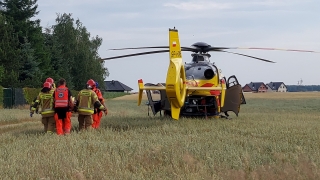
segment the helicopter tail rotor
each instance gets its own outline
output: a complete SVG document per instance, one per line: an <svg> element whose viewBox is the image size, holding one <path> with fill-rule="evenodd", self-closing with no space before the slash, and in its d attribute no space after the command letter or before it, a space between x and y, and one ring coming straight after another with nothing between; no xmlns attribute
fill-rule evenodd
<svg viewBox="0 0 320 180"><path fill-rule="evenodd" d="M166 81L166 93L169 100L171 104L171 115L173 119L178 120L180 115L180 110L184 104L184 103L186 96L186 78L184 66L182 61L182 57L180 43L179 39L178 30L174 29L169 29L169 39L170 51L169 55L170 59L170 63L168 69Z"/></svg>

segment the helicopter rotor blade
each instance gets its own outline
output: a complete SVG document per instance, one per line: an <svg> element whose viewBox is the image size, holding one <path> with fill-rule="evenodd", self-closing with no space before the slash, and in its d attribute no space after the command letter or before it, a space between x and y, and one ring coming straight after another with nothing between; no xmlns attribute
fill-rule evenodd
<svg viewBox="0 0 320 180"><path fill-rule="evenodd" d="M160 53L169 52L169 50L159 50L155 51L152 51L137 53L124 55L120 56L116 56L107 58L103 58L99 59L102 61L103 60L108 60L120 58L135 56L150 54ZM191 49L187 48L189 49L181 49L181 51L190 51L195 52L193 51L195 50Z"/></svg>
<svg viewBox="0 0 320 180"><path fill-rule="evenodd" d="M288 51L303 52L318 53L320 53L320 52L316 51L305 50L289 49L273 48L265 48L251 47L247 48L243 47L239 47L234 49L246 49L261 50L273 50L284 51Z"/></svg>
<svg viewBox="0 0 320 180"><path fill-rule="evenodd" d="M109 49L110 50L124 50L141 49L156 48L168 48L169 50L169 46L151 46L147 47L139 47L129 48L125 48ZM198 50L197 48L189 47L181 47L181 49L188 51L188 50L191 51L198 51Z"/></svg>
<svg viewBox="0 0 320 180"><path fill-rule="evenodd" d="M169 52L169 50L159 50L157 51L152 51L137 53L124 55L120 56L116 56L107 58L102 58L99 60L108 60L120 58L135 56L143 55L148 54L160 53Z"/></svg>
<svg viewBox="0 0 320 180"><path fill-rule="evenodd" d="M219 52L224 52L228 53L235 54L248 57L255 59L256 59L267 62L274 63L276 62L265 59L252 56L238 53L231 52L222 50L216 50Z"/></svg>
<svg viewBox="0 0 320 180"><path fill-rule="evenodd" d="M127 48L123 48L109 49L110 50L122 50L137 49L141 49L156 48L170 48L167 46L152 46L148 47L141 47Z"/></svg>
<svg viewBox="0 0 320 180"><path fill-rule="evenodd" d="M209 51L217 51L225 49L246 49L250 50L248 49L255 50L271 50L284 51L288 51L303 52L316 53L320 53L320 52L316 51L305 50L289 49L273 48L267 48L251 47L247 47L249 48L243 47L208 47L210 48L206 48L204 51L208 52Z"/></svg>

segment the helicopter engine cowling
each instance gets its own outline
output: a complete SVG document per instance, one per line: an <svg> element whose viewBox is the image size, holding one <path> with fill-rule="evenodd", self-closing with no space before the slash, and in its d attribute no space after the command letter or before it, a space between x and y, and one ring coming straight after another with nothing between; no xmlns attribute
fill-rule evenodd
<svg viewBox="0 0 320 180"><path fill-rule="evenodd" d="M216 75L216 71L215 71L213 66L206 62L202 62L204 63L197 63L187 64L185 65L186 69L186 73L187 79L192 79L205 80L209 80L215 77Z"/></svg>

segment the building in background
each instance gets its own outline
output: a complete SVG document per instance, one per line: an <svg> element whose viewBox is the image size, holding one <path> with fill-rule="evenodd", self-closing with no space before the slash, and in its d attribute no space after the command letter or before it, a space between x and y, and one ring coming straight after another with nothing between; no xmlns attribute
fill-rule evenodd
<svg viewBox="0 0 320 180"><path fill-rule="evenodd" d="M118 81L114 80L110 81L105 81L104 80L106 87L105 91L108 92L121 92L130 93L133 89L122 83Z"/></svg>
<svg viewBox="0 0 320 180"><path fill-rule="evenodd" d="M243 92L249 92L262 93L267 92L267 85L266 87L265 83L261 82L252 82L248 84L247 84L242 88Z"/></svg>
<svg viewBox="0 0 320 180"><path fill-rule="evenodd" d="M282 82L271 82L267 84L268 90L268 92L287 92L287 86Z"/></svg>

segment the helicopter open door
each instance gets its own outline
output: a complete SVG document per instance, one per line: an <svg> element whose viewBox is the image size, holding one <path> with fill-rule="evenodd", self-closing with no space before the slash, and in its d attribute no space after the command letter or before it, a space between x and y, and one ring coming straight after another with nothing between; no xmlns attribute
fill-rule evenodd
<svg viewBox="0 0 320 180"><path fill-rule="evenodd" d="M146 92L148 100L147 105L150 106L152 111L153 115L155 115L160 111L161 114L161 100L155 101L154 101L152 97L151 90L146 90ZM145 84L145 86L157 86L155 85L150 83L146 83L148 84ZM148 116L149 114L149 109L148 111Z"/></svg>
<svg viewBox="0 0 320 180"><path fill-rule="evenodd" d="M246 104L246 103L242 90L242 88L237 79L234 75L232 76L230 76L226 82L227 89L226 90L224 105L221 109L221 112L226 112L224 113L228 116L227 112L229 111L233 111L238 117L238 114L240 110L240 105L242 104Z"/></svg>

